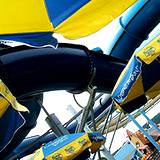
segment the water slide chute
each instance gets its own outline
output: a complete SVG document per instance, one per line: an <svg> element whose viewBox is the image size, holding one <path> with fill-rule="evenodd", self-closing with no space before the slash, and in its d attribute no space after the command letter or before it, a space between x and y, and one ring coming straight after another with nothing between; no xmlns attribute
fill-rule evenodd
<svg viewBox="0 0 160 160"><path fill-rule="evenodd" d="M136 48L140 46L140 45L144 40L148 38L148 34L155 28L155 26L159 24L160 20L160 1L154 0L140 0L123 15L119 18L119 21L118 28L113 39L111 40L109 44L106 44L110 55L116 57L126 60L129 60Z"/></svg>
<svg viewBox="0 0 160 160"><path fill-rule="evenodd" d="M9 88L13 94L17 97L23 97L41 92L52 90L62 90L75 91L79 90L83 91L87 86L91 78L94 66L96 69L96 75L93 84L97 87L97 91L110 93L120 73L125 66L125 63L119 59L102 54L96 53L93 51L89 51L86 47L78 45L60 44L57 49L51 48L31 49L20 51L18 51L2 55L0 58L1 62L1 78ZM10 51L10 49L7 50Z"/></svg>

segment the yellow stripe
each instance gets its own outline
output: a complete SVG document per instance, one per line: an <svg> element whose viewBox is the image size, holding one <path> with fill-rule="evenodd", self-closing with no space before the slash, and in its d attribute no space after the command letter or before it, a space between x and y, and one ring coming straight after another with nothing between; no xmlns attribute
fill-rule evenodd
<svg viewBox="0 0 160 160"><path fill-rule="evenodd" d="M9 105L10 103L14 109L18 111L23 111L24 112L28 111L29 112L27 108L24 106L20 104L16 101L16 99L12 94L8 88L2 81L0 78L0 95L4 97L3 98L6 100L3 100L4 105L3 108L4 111L6 106L9 107L7 106L5 101L8 101Z"/></svg>
<svg viewBox="0 0 160 160"><path fill-rule="evenodd" d="M8 101L2 97L0 97L0 118L1 118L7 109L9 105L10 105Z"/></svg>
<svg viewBox="0 0 160 160"><path fill-rule="evenodd" d="M44 1L45 0L1 0L0 3L0 34L22 33L31 32L36 32L53 31L53 28L49 20L45 6Z"/></svg>
<svg viewBox="0 0 160 160"><path fill-rule="evenodd" d="M74 14L65 21L62 23L57 27L56 26L55 32L61 33L62 34L66 37L71 39L75 39L81 37L91 34L97 31L106 25L118 16L123 12L130 6L135 2L138 0L92 0L84 6Z"/></svg>
<svg viewBox="0 0 160 160"><path fill-rule="evenodd" d="M138 79L137 79L135 83L130 90L127 96L127 97L123 102L123 103L120 104L123 105L133 100L134 99L135 99L140 96L144 94L145 92L144 91L142 79L142 78L141 74Z"/></svg>
<svg viewBox="0 0 160 160"><path fill-rule="evenodd" d="M147 45L139 52L135 55L138 57L147 64L149 64L155 60L159 55L160 57L160 35L153 40Z"/></svg>

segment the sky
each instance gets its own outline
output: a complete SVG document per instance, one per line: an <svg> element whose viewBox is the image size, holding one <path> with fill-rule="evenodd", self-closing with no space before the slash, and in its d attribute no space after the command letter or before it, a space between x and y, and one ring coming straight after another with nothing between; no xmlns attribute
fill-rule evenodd
<svg viewBox="0 0 160 160"><path fill-rule="evenodd" d="M69 93L65 91L52 91L44 93L44 100L43 104L46 108L49 113L55 113L62 123L63 124L67 121L72 117L72 114L67 109L68 105L72 105L78 113L80 109L76 104L74 101L72 94ZM81 44L86 46L90 49L97 48L95 47L100 47L104 52L106 54L108 53L107 44L110 40L111 39L115 36L117 28L118 28L117 21L115 21L110 24L96 33L90 36L76 40L67 40L57 33L55 36L59 41L59 42L70 43ZM126 129L128 129L133 132L137 131L139 129L131 122L125 127L127 128L122 128L117 131L111 150L112 153L116 151L127 139L126 138ZM48 125L45 121L46 116L44 112L42 110L38 119L36 128L31 131L28 136L28 137L34 135L40 135L42 134L49 129ZM88 94L84 93L81 95L79 95L78 100L79 101L81 105L85 106L87 104ZM157 113L160 111L160 103L155 106L154 109L148 112L147 115L151 118ZM146 123L146 120L141 116L140 115L137 119L141 124L142 125ZM106 147L108 147L109 146L112 135L112 133L111 133L107 135L107 140Z"/></svg>

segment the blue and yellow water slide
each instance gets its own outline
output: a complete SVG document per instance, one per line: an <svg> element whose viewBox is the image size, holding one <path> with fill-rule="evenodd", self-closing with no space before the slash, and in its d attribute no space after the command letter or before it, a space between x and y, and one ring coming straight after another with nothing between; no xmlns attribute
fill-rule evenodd
<svg viewBox="0 0 160 160"><path fill-rule="evenodd" d="M88 50L85 46L66 44L58 44L56 39L51 35L55 32L63 34L67 38L73 39L85 36L96 32L110 22L124 11L136 1L134 0L109 1L99 0L84 0L76 2L72 0L66 3L66 1L60 2L57 0L53 1L49 0L44 1L40 0L36 2L31 0L12 2L2 1L0 7L0 11L6 14L1 14L0 29L0 40L3 45L11 43L15 41L21 42L30 46L47 46L51 45L58 48L35 48L23 46L1 49L0 54L0 76L2 80L17 99L18 101L29 109L30 113L21 113L21 115L9 106L0 120L0 125L6 123L5 127L0 129L1 136L0 141L0 157L12 156L17 153L15 149L17 145L21 143L31 129L35 125L40 109L39 102L42 98L41 95L34 96L43 92L52 90L83 91L86 87L92 76L93 70L93 63L96 70L96 75L92 84L97 86L97 91L111 93L112 90L120 74L136 48L146 39L148 35L160 21L160 1L154 0L140 0L125 14L119 18L120 29L114 40L111 40L110 49L110 56L103 54ZM99 105L95 115L98 116L98 114L111 104L107 101L103 106ZM70 131L75 129L77 123L72 123L68 128ZM18 127L12 125L17 124L21 122ZM21 155L18 153L20 158L26 154ZM22 122L18 119L22 116ZM9 130L14 131L9 133Z"/></svg>

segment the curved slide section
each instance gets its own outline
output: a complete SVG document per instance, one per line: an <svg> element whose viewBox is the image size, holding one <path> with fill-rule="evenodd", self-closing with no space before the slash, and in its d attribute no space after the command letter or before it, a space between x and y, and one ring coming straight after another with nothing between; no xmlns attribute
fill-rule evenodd
<svg viewBox="0 0 160 160"><path fill-rule="evenodd" d="M53 90L83 91L87 86L91 78L93 73L93 69L96 68L96 74L93 81L93 85L97 86L97 90L101 92L111 92L118 77L125 65L122 61L103 54L98 53L88 50L85 46L75 45L62 44L56 49L52 48L30 49L25 50L21 51L16 51L9 53L10 50L8 48L8 53L6 54L1 53L0 59L1 65L0 77L9 88L13 94L17 97L23 97L41 92Z"/></svg>
<svg viewBox="0 0 160 160"><path fill-rule="evenodd" d="M140 45L144 40L148 38L148 34L155 28L156 24L157 26L160 22L160 1L156 0L139 0L136 4L127 11L126 12L123 16L119 18L119 26L115 36L113 40L111 40L107 47L109 51L111 56L117 57L125 60L129 60L136 48L140 46Z"/></svg>

